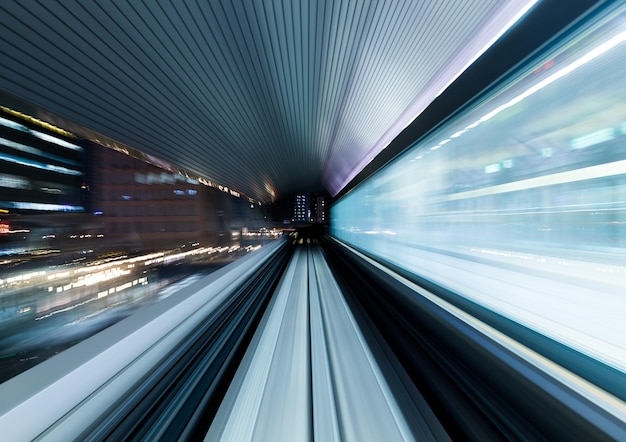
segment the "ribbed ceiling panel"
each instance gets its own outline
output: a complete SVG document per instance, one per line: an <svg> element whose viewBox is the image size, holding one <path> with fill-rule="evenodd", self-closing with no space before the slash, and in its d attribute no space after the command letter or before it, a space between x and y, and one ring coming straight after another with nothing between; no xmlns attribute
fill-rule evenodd
<svg viewBox="0 0 626 442"><path fill-rule="evenodd" d="M0 72L1 88L54 113L125 144L168 161L181 168L261 200L269 201L280 194L326 188L334 194L421 111L453 76L528 2L511 0L363 1L159 1L5 0L0 2L1 50Z"/></svg>

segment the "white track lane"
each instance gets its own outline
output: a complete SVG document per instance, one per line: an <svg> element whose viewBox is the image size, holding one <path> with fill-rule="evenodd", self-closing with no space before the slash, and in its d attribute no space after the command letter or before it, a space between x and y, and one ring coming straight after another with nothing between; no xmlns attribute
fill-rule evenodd
<svg viewBox="0 0 626 442"><path fill-rule="evenodd" d="M292 441L309 440L310 430L310 403L308 333L308 315L306 253L298 248L289 264L265 315L216 416L204 440L247 441Z"/></svg>
<svg viewBox="0 0 626 442"><path fill-rule="evenodd" d="M297 248L267 311L205 439L209 441L286 441L317 440L321 441L442 440L448 436L429 410L423 410L428 417L420 420L419 437L413 434L404 414L393 395L319 249L315 245ZM407 415L415 416L417 411L411 410Z"/></svg>

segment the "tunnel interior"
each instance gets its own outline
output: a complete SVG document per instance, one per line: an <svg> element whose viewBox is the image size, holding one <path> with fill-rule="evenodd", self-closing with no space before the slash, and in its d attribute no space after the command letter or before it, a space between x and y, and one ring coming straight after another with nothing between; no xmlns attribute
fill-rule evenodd
<svg viewBox="0 0 626 442"><path fill-rule="evenodd" d="M438 2L273 2L102 2L10 0L0 3L0 398L0 425L7 440L619 440L626 438L626 141L626 7L623 2L559 0Z"/></svg>

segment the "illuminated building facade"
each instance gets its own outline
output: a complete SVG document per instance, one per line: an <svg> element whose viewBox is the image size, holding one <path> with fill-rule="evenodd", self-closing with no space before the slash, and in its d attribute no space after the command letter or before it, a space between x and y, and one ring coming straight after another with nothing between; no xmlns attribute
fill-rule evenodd
<svg viewBox="0 0 626 442"><path fill-rule="evenodd" d="M121 246L146 250L200 243L207 243L209 239L209 231L223 230L216 219L220 215L212 202L211 195L219 192L201 184L197 181L157 167L135 158L108 148L92 144L92 193L94 213L100 220L104 232L110 243L115 243Z"/></svg>
<svg viewBox="0 0 626 442"><path fill-rule="evenodd" d="M309 194L297 194L294 198L294 211L293 222L310 222Z"/></svg>
<svg viewBox="0 0 626 442"><path fill-rule="evenodd" d="M84 149L78 140L73 138L70 133L31 117L24 116L0 106L0 209L13 213L24 214L59 212L85 212L84 177Z"/></svg>

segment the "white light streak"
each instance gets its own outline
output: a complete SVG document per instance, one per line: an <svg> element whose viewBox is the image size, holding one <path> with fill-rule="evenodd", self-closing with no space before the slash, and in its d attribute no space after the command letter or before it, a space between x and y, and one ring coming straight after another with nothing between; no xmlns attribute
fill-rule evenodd
<svg viewBox="0 0 626 442"><path fill-rule="evenodd" d="M439 198L434 198L432 202L460 200L464 199L532 189L547 186L562 184L626 174L626 160L620 161L582 168L559 173L522 180L484 188L443 196Z"/></svg>
<svg viewBox="0 0 626 442"><path fill-rule="evenodd" d="M29 131L36 137L48 142L59 145L59 146L67 148L78 151L83 151L82 147L76 145L50 135L36 131Z"/></svg>
<svg viewBox="0 0 626 442"><path fill-rule="evenodd" d="M571 73L577 69L617 46L626 40L626 31L624 31L598 46L570 64L563 68L529 88L525 91L507 102L481 117L478 121L476 125L487 121L499 114L501 112L511 107L534 94L549 85Z"/></svg>
<svg viewBox="0 0 626 442"><path fill-rule="evenodd" d="M531 0L515 15L477 52L470 59L456 74L454 74L435 96L436 98L440 95L470 66L499 39L507 31L523 17L524 17L529 10L536 4L538 0Z"/></svg>

